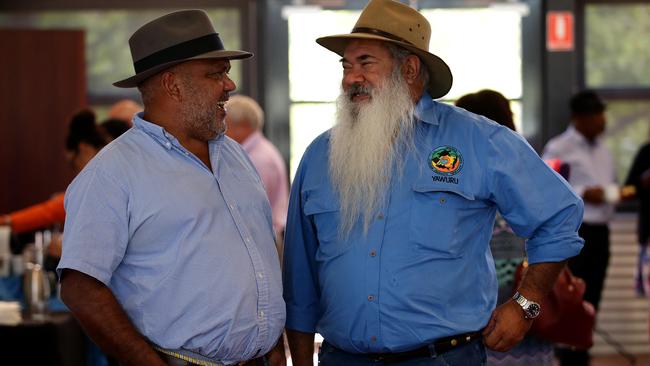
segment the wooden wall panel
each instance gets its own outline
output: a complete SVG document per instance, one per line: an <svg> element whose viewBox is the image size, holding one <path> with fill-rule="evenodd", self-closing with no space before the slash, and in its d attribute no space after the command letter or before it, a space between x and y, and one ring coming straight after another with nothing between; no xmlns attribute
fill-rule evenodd
<svg viewBox="0 0 650 366"><path fill-rule="evenodd" d="M72 171L65 159L64 142L70 117L78 110L86 106L86 80L84 46L84 32L75 30L22 30L0 29L0 128L0 213L16 210L49 198L53 193L65 190L72 177Z"/></svg>

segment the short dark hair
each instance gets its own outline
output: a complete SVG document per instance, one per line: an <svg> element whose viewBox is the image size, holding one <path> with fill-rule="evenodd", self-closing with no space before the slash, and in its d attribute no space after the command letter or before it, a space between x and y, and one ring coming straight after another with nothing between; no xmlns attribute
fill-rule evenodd
<svg viewBox="0 0 650 366"><path fill-rule="evenodd" d="M585 90L576 94L571 98L570 103L570 107L572 115L585 115L598 114L604 112L606 108L606 106L595 92L591 90Z"/></svg>
<svg viewBox="0 0 650 366"><path fill-rule="evenodd" d="M106 143L105 139L97 129L95 113L92 110L84 109L75 114L70 121L68 128L68 133L65 145L67 150L75 152L78 151L80 143L86 143L98 149L102 148Z"/></svg>
<svg viewBox="0 0 650 366"><path fill-rule="evenodd" d="M456 101L455 105L468 111L488 118L515 131L516 131L513 119L513 114L511 109L509 100L502 94L494 90L484 89L475 93L467 94L463 96Z"/></svg>
<svg viewBox="0 0 650 366"><path fill-rule="evenodd" d="M106 120L97 126L102 134L103 132L105 138L109 141L114 140L132 127L125 121L120 119L112 118Z"/></svg>

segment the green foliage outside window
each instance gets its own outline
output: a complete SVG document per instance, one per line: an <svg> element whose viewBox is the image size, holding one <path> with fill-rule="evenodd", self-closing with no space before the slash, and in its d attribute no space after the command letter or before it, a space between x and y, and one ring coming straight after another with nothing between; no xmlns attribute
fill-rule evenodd
<svg viewBox="0 0 650 366"><path fill-rule="evenodd" d="M587 4L585 8L585 81L588 88L628 91L638 89L650 89L650 7L649 3L612 3ZM650 99L628 100L612 97L608 101L606 141L614 157L618 180L621 184L626 177L632 160L640 146L648 141L650 126Z"/></svg>
<svg viewBox="0 0 650 366"><path fill-rule="evenodd" d="M622 184L626 178L633 159L641 145L648 141L650 130L650 101L608 101L606 142L612 153L614 158L618 182Z"/></svg>
<svg viewBox="0 0 650 366"><path fill-rule="evenodd" d="M650 4L591 4L586 6L585 15L585 55L586 83L590 88L650 87Z"/></svg>
<svg viewBox="0 0 650 366"><path fill-rule="evenodd" d="M128 40L135 30L147 22L175 10L170 9L142 10L133 9L129 10L58 11L53 11L30 13L8 13L0 14L0 27L7 28L54 29L81 29L86 31L86 60L88 92L90 98L105 97L124 95L125 91L111 85L112 83L134 74ZM210 17L226 48L231 49L240 49L241 45L240 26L240 16L238 8L220 8L207 10ZM232 62L231 78L238 84L241 80L241 70L239 62Z"/></svg>

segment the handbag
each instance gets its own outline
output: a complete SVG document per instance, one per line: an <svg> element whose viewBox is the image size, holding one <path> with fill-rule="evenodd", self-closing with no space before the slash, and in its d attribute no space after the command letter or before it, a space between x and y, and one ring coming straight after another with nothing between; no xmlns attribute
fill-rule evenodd
<svg viewBox="0 0 650 366"><path fill-rule="evenodd" d="M583 299L586 287L583 280L573 275L567 266L565 267L558 277L550 293L540 302L541 308L541 314L534 320L529 332L539 338L578 349L586 350L593 346L593 332L595 324L595 311L593 305ZM525 261L517 267L515 275L516 290L518 288L528 263Z"/></svg>

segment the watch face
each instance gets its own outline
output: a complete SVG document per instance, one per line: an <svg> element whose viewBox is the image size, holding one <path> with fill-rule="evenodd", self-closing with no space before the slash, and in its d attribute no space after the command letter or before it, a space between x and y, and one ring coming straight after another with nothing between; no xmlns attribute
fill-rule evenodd
<svg viewBox="0 0 650 366"><path fill-rule="evenodd" d="M539 314L541 310L541 309L540 305L534 302L530 302L528 306L525 310L526 317L530 319L536 318Z"/></svg>

